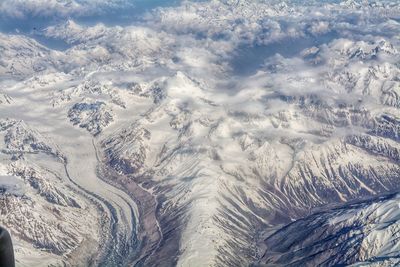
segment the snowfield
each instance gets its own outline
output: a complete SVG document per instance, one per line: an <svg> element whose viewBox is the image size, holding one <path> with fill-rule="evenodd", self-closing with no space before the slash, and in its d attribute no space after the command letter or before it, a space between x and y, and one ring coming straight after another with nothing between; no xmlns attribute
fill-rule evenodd
<svg viewBox="0 0 400 267"><path fill-rule="evenodd" d="M316 266L354 265L393 266L399 263L400 252L398 242L399 227L400 155L400 4L395 1L249 1L171 1L146 3L139 1L53 1L31 0L0 2L0 74L0 223L9 229L14 239L17 266Z"/></svg>

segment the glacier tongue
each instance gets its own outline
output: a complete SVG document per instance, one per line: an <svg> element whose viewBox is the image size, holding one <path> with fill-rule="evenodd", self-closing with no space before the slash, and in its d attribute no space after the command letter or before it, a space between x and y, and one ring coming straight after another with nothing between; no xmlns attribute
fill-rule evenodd
<svg viewBox="0 0 400 267"><path fill-rule="evenodd" d="M6 189L2 197L2 223L9 228L16 239L18 260L22 264L37 264L41 266L40 257L48 258L49 264L64 264L79 265L91 262L96 265L101 264L123 264L130 259L136 246L136 222L138 215L136 203L127 194L103 181L105 177L97 170L101 164L97 149L96 139L84 130L77 128L67 118L69 106L51 105L53 87L63 83L69 78L61 76L47 81L48 76L43 77L37 88L33 86L26 89L25 82L16 83L14 88L7 91L16 99L12 104L1 107L2 114L13 119L0 120L0 133L4 141L2 146L2 162L7 163L8 173L19 178L27 189L22 195L15 190ZM26 96L33 92L37 93L33 100ZM37 107L33 112L30 108L33 104ZM25 86L25 94L19 89Z"/></svg>

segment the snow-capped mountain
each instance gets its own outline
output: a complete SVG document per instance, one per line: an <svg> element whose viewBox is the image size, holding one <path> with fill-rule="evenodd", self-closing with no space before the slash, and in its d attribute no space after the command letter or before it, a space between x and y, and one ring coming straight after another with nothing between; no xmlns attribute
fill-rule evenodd
<svg viewBox="0 0 400 267"><path fill-rule="evenodd" d="M388 1L222 1L186 1L148 10L137 20L126 18L119 22L103 21L106 1L98 0L99 9L88 15L88 1L58 1L50 8L56 17L33 31L0 32L0 195L0 223L9 229L14 239L17 264L24 266L246 266L254 265L333 266L337 264L374 265L395 265L400 254L396 238L400 183L400 40L400 4ZM0 5L0 17L21 22L25 19L47 18L50 13L43 11L44 0L16 4ZM112 0L112 10L120 8L120 19L133 6Z"/></svg>
<svg viewBox="0 0 400 267"><path fill-rule="evenodd" d="M276 231L265 240L266 249L261 261L266 265L283 266L349 265L360 266L394 266L399 264L398 252L399 248L399 205L397 193L358 203L349 204L326 211L321 211L296 221Z"/></svg>

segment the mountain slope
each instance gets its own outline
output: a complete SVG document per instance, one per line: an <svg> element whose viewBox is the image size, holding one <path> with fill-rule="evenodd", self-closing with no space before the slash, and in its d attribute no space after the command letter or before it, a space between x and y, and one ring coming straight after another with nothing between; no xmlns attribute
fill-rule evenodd
<svg viewBox="0 0 400 267"><path fill-rule="evenodd" d="M399 198L397 194L357 203L350 204L325 211L321 211L301 219L278 230L268 237L265 241L266 246L265 253L260 261L267 265L282 266L309 266L322 265L326 266L349 265L353 264L361 266L365 265L378 266L393 266L399 263L398 251L399 227Z"/></svg>

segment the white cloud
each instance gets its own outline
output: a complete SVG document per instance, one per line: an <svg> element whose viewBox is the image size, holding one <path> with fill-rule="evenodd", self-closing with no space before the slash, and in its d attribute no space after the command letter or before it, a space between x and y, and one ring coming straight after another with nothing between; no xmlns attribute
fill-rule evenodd
<svg viewBox="0 0 400 267"><path fill-rule="evenodd" d="M76 17L86 15L91 15L104 12L108 9L117 7L128 4L128 1L124 0L83 0L79 1L75 0L2 0L0 3L0 13L9 17L19 18L20 19L28 17L67 17L72 16Z"/></svg>
<svg viewBox="0 0 400 267"><path fill-rule="evenodd" d="M323 21L315 21L317 22L313 22L310 27L309 30L312 34L317 35L323 34L329 32L330 28L329 22Z"/></svg>

